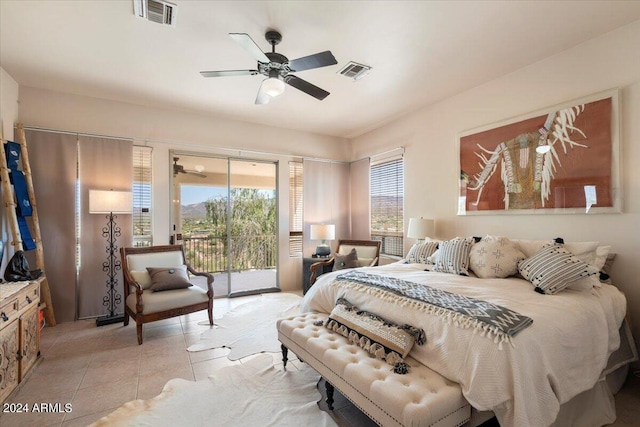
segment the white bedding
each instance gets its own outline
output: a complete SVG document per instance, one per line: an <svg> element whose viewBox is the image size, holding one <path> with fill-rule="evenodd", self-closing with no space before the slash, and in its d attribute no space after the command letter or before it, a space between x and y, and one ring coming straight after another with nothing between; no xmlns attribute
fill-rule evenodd
<svg viewBox="0 0 640 427"><path fill-rule="evenodd" d="M395 263L385 266L359 269L364 272L395 277L498 304L533 319L533 324L520 332L513 339L514 346L505 343L501 350L493 340L467 329L448 324L440 318L405 306L401 307L365 292L333 285L333 280L341 271L323 274L305 296L301 304L301 311L330 313L338 297L344 297L361 309L375 313L393 322L404 323L423 328L427 337L427 344L420 346L415 345L409 355L447 378L460 384L465 397L475 409L494 411L501 426L548 426L555 420L560 405L580 393L593 387L607 363L609 355L618 348L620 341L618 330L624 318L626 307L625 296L614 287L603 283L601 288L585 291L566 290L555 295L544 295L534 292L532 284L522 279L484 279L423 271L424 265Z"/></svg>

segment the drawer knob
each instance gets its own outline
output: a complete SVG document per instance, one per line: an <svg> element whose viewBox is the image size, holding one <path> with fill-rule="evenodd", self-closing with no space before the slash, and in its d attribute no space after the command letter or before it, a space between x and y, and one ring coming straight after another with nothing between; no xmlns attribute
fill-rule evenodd
<svg viewBox="0 0 640 427"><path fill-rule="evenodd" d="M5 312L1 312L3 313L0 313L0 316L4 322L8 321L8 317Z"/></svg>
<svg viewBox="0 0 640 427"><path fill-rule="evenodd" d="M28 296L26 296L26 299L29 305L32 301L31 298Z"/></svg>

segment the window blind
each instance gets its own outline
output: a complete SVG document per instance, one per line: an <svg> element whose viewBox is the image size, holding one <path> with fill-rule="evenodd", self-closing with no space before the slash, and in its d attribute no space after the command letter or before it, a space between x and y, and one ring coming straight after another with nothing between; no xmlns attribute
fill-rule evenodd
<svg viewBox="0 0 640 427"><path fill-rule="evenodd" d="M290 224L289 235L289 243L290 257L302 257L303 247L303 163L299 162L289 162L289 220Z"/></svg>
<svg viewBox="0 0 640 427"><path fill-rule="evenodd" d="M151 207L152 199L152 148L145 146L133 146L133 183L132 187L133 207L133 212L132 216L133 224L133 240L134 246L150 246L153 244Z"/></svg>
<svg viewBox="0 0 640 427"><path fill-rule="evenodd" d="M381 250L382 254L397 256L403 256L403 229L404 167L403 156L387 159L371 164L370 169L371 239L382 241Z"/></svg>

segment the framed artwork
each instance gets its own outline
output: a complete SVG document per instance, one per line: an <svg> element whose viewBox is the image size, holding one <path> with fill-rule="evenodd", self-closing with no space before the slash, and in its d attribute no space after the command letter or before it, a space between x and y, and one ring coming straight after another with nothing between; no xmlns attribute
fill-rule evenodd
<svg viewBox="0 0 640 427"><path fill-rule="evenodd" d="M458 215L505 214L610 213L621 212L621 196L619 159L619 90L611 90L505 121L464 132L459 135L459 159L460 163Z"/></svg>

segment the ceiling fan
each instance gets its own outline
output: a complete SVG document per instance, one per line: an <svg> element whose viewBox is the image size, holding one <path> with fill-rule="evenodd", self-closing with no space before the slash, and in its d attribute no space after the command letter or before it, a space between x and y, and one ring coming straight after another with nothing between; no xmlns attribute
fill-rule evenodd
<svg viewBox="0 0 640 427"><path fill-rule="evenodd" d="M272 47L272 52L263 52L247 33L229 33L229 36L257 60L257 69L246 70L200 71L204 77L216 77L250 75L256 75L261 74L268 77L262 82L255 101L256 104L267 104L271 98L279 95L284 92L285 83L319 100L326 98L330 93L290 73L292 73L337 64L336 59L330 51L326 51L292 60L281 54L275 52L275 46L281 42L282 36L278 31L267 31L265 37Z"/></svg>
<svg viewBox="0 0 640 427"><path fill-rule="evenodd" d="M196 170L189 170L185 169L183 165L179 165L178 162L179 158L174 156L173 160L174 164L173 165L173 175L174 177L178 175L180 173L197 176L197 177L202 178L206 178L204 177L208 176Z"/></svg>

